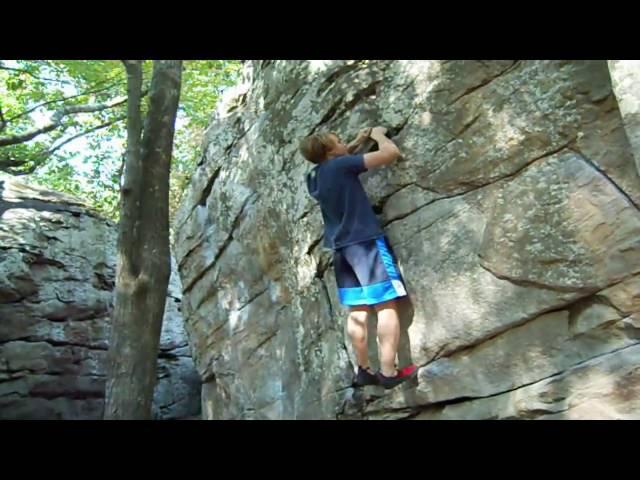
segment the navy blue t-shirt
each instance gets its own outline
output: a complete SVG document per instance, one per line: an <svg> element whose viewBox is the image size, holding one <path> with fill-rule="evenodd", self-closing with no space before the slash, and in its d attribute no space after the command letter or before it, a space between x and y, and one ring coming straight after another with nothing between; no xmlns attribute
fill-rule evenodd
<svg viewBox="0 0 640 480"><path fill-rule="evenodd" d="M307 185L310 195L318 201L320 205L325 226L324 237L324 244L326 248L335 249L381 236L383 233L366 193L358 177L362 173L367 170L364 164L364 156L360 154L337 157L323 162L315 167L307 176Z"/></svg>

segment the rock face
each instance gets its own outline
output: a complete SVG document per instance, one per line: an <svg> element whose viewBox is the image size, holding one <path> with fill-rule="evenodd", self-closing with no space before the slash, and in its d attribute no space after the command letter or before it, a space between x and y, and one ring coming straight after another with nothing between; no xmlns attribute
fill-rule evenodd
<svg viewBox="0 0 640 480"><path fill-rule="evenodd" d="M0 419L102 419L104 398L105 366L109 335L109 317L112 306L115 273L117 228L113 224L95 215L75 198L27 185L3 175L0 179ZM200 409L200 382L192 361L180 311L181 289L178 276L173 274L169 290L162 335L154 409L156 418L178 418L197 415Z"/></svg>
<svg viewBox="0 0 640 480"><path fill-rule="evenodd" d="M614 91L619 104L620 111L624 121L625 130L631 145L638 171L640 172L640 90L638 87L640 80L640 61L636 60L614 60L608 62Z"/></svg>
<svg viewBox="0 0 640 480"><path fill-rule="evenodd" d="M183 286L183 312L201 379L204 418L640 418L638 356L640 325L640 183L628 132L606 61L260 61L246 65L243 84L225 98L205 136L202 157L177 217L175 251ZM387 126L404 155L395 165L362 174L363 182L395 250L411 296L403 305L399 363L415 362L420 367L417 382L389 392L352 389L351 347L344 334L345 311L337 302L330 253L321 249L322 222L319 208L307 194L303 178L311 166L296 152L299 138L324 128L350 140L362 126ZM375 324L371 317L371 351L375 352Z"/></svg>

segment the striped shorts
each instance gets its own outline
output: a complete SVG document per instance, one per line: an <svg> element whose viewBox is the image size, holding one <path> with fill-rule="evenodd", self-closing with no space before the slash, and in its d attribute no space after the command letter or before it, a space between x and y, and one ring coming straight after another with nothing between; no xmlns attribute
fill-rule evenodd
<svg viewBox="0 0 640 480"><path fill-rule="evenodd" d="M403 279L400 274L396 259L385 237L378 238L351 245L335 250L334 255L334 265L339 299L341 304L346 306L373 305L399 298L407 295Z"/></svg>

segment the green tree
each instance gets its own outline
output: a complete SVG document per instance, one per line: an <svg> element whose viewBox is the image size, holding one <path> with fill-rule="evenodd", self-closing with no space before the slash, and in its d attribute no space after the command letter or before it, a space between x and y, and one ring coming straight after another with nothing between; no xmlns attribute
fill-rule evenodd
<svg viewBox="0 0 640 480"><path fill-rule="evenodd" d="M104 419L149 419L156 380L156 365L170 272L169 224L169 182L175 123L180 94L182 62L167 60L154 61L150 92L150 103L146 119L141 113L142 61L125 61L128 79L127 147L123 185L121 191L121 215L119 226L115 300L109 347Z"/></svg>
<svg viewBox="0 0 640 480"><path fill-rule="evenodd" d="M219 99L224 90L238 81L241 65L239 61L206 60L208 61L187 61L184 65L181 103L178 114L179 124L176 133L175 151L173 160L170 196L170 216L172 219L180 202L182 194L185 190L190 177L201 155L201 145L204 133Z"/></svg>
<svg viewBox="0 0 640 480"><path fill-rule="evenodd" d="M124 159L126 104L126 76L119 61L106 60L68 61L0 61L0 170L17 175L29 175L29 180L47 187L76 195L107 217L117 220L120 182ZM178 115L170 190L170 213L172 217L198 158L202 135L222 91L237 80L241 62L227 60L185 61L180 103ZM151 76L152 62L144 61L141 65L142 74L141 113L146 114L148 107L147 93Z"/></svg>

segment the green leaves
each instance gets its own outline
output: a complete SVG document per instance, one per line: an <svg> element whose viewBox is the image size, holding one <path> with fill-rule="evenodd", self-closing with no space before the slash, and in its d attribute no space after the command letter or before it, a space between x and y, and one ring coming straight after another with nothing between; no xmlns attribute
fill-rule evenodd
<svg viewBox="0 0 640 480"><path fill-rule="evenodd" d="M31 173L30 179L47 187L78 196L108 217L117 220L118 213L120 172L126 141L126 122L117 120L126 114L126 104L96 112L67 115L56 130L37 136L28 142L0 147L0 169L15 174ZM126 74L122 62L114 60L18 61L0 61L0 108L7 125L0 132L0 137L23 134L45 125L61 107L107 103L126 94ZM222 92L237 81L241 66L239 61L220 60L184 61L181 98L173 152L170 200L171 215L176 209L200 154L200 142ZM151 77L153 61L143 61L143 90L148 88ZM146 96L142 103L143 116L148 107Z"/></svg>
<svg viewBox="0 0 640 480"><path fill-rule="evenodd" d="M9 78L6 83L7 90L13 92L20 90L24 87L25 81L24 79L17 77L12 77L14 78Z"/></svg>

